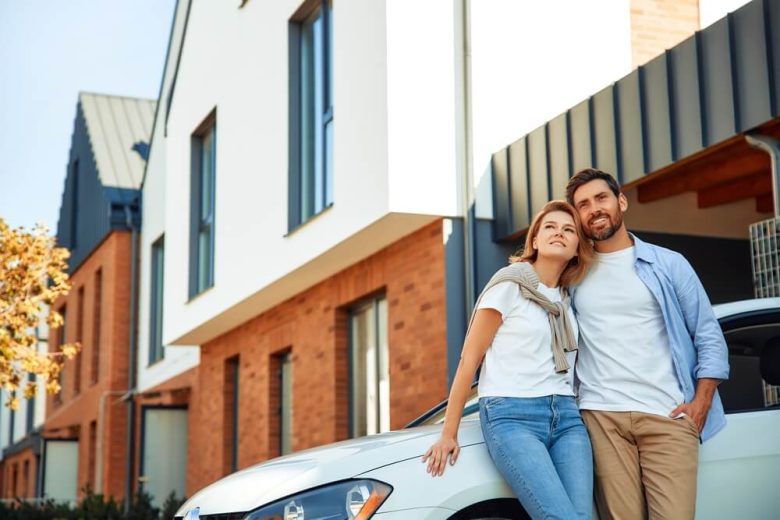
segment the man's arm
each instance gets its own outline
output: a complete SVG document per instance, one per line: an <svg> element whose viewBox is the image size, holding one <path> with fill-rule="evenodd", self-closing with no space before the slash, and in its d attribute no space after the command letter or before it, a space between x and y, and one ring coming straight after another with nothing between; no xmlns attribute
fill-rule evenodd
<svg viewBox="0 0 780 520"><path fill-rule="evenodd" d="M699 427L700 432L703 429L717 385L729 376L728 350L723 334L706 293L697 275L687 260L680 256L675 278L675 288L686 325L696 350L696 364L694 368L694 376L697 382L695 395L693 400L678 407L672 413L673 418L683 412L693 419Z"/></svg>

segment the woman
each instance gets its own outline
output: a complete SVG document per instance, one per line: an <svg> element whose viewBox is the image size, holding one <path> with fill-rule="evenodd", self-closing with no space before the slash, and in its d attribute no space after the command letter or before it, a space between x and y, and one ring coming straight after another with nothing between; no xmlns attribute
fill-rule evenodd
<svg viewBox="0 0 780 520"><path fill-rule="evenodd" d="M491 458L532 518L589 518L592 506L592 456L590 442L575 401L572 375L577 343L577 329L566 289L583 277L593 256L592 248L582 233L578 215L573 207L562 201L550 201L535 217L528 232L522 255L510 258L510 265L497 272L480 295L465 340L459 365L452 385L441 438L422 456L432 476L442 475L447 463L455 464L459 453L457 433L464 405L476 371L484 357L479 384L481 426Z"/></svg>

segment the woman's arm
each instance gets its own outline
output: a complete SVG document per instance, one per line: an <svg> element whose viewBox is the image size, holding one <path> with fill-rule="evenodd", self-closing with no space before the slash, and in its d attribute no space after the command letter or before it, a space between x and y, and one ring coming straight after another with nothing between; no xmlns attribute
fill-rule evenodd
<svg viewBox="0 0 780 520"><path fill-rule="evenodd" d="M448 457L451 464L455 464L460 450L457 441L457 434L465 403L476 371L485 353L491 344L498 328L502 323L502 316L496 309L478 309L464 343L459 364L452 384L443 428L440 440L429 449L422 458L423 463L428 462L427 470L432 476L443 475Z"/></svg>

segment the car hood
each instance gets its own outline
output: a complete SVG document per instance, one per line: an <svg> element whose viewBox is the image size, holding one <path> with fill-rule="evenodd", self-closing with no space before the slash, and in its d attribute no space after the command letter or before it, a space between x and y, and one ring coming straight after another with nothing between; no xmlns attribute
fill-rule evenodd
<svg viewBox="0 0 780 520"><path fill-rule="evenodd" d="M176 516L181 516L191 509L199 506L201 515L223 513L247 512L274 501L307 489L328 483L351 478L383 466L420 456L438 439L442 425L432 425L374 435L340 442L299 452L255 465L228 476L210 485L198 492L179 509ZM483 442L478 420L463 420L459 432L459 443L464 446Z"/></svg>

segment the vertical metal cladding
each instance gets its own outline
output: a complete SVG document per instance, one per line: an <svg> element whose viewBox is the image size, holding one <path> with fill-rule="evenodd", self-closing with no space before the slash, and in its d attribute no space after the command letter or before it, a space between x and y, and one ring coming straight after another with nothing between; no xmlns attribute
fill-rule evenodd
<svg viewBox="0 0 780 520"><path fill-rule="evenodd" d="M510 191L508 165L507 157L508 149L504 148L492 156L491 164L494 220L493 225L493 236L494 241L511 234L511 220L510 215L511 207L509 199Z"/></svg>
<svg viewBox="0 0 780 520"><path fill-rule="evenodd" d="M617 146L620 154L621 174L619 178L620 182L627 183L642 177L646 171L643 124L642 119L641 88L639 77L639 70L635 70L615 84L617 118Z"/></svg>
<svg viewBox="0 0 780 520"><path fill-rule="evenodd" d="M527 145L527 139L524 137L509 146L508 151L508 166L510 190L510 216L511 220L510 233L526 227L530 224L530 213L529 198L530 192L528 179L529 175Z"/></svg>
<svg viewBox="0 0 780 520"><path fill-rule="evenodd" d="M593 165L593 145L591 133L590 108L590 98L575 106L569 111L570 131L570 152L572 160L572 169L576 171Z"/></svg>
<svg viewBox="0 0 780 520"><path fill-rule="evenodd" d="M527 138L528 170L529 173L528 177L530 196L530 211L531 217L541 210L545 203L551 199L550 186L550 178L548 165L547 138L546 126L538 128L529 134Z"/></svg>
<svg viewBox="0 0 780 520"><path fill-rule="evenodd" d="M737 11L706 28L507 147L493 156L495 232L494 239L500 240L527 228L532 210L537 210L548 198L564 198L566 180L578 169L594 166L615 174L624 185L742 132L746 132L780 115L780 1L754 0Z"/></svg>
<svg viewBox="0 0 780 520"><path fill-rule="evenodd" d="M734 89L732 77L731 56L729 45L729 27L728 18L723 18L700 33L701 45L699 57L702 75L702 92L705 128L704 137L704 146L710 146L726 139L734 135L736 128L735 122L736 114L734 100Z"/></svg>
<svg viewBox="0 0 780 520"><path fill-rule="evenodd" d="M672 127L676 129L673 136L673 145L677 158L689 156L700 151L703 147L702 111L700 89L701 84L697 57L698 53L698 35L694 35L670 50L668 56L668 65L670 90Z"/></svg>
<svg viewBox="0 0 780 520"><path fill-rule="evenodd" d="M565 199L565 186L572 173L569 151L568 126L568 116L564 113L550 121L547 126L547 143L549 162L550 184L553 199Z"/></svg>
<svg viewBox="0 0 780 520"><path fill-rule="evenodd" d="M738 110L737 130L741 132L746 131L767 121L771 116L769 85L769 73L764 18L764 6L762 1L753 1L737 11L730 17L732 38L731 45L733 71L736 82L735 93Z"/></svg>
<svg viewBox="0 0 780 520"><path fill-rule="evenodd" d="M620 172L618 161L618 153L619 143L616 138L614 90L614 86L610 85L593 96L592 101L592 107L593 135L595 155L593 162L593 166L602 170L610 172L619 178Z"/></svg>

